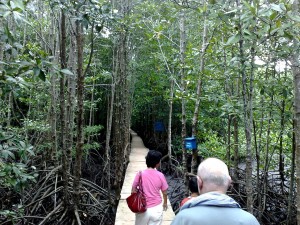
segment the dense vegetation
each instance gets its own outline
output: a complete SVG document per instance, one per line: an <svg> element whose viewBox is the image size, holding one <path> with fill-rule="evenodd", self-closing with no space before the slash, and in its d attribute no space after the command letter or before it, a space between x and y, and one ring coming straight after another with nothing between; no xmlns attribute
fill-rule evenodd
<svg viewBox="0 0 300 225"><path fill-rule="evenodd" d="M231 1L197 0L88 0L0 0L0 224L113 224L130 148L130 129L136 131L143 139L148 147L158 149L166 155L163 168L176 191L176 179L184 180L188 172L195 173L198 159L212 156L222 158L230 165L233 184L231 192L247 210L254 213L262 224L300 224L300 216L295 206L300 204L300 199L296 193L300 191L300 122L299 0L288 1L272 0ZM185 146L185 137L194 137L197 141L197 149L193 152ZM174 202L180 196L170 192ZM156 123L163 126L156 130Z"/></svg>

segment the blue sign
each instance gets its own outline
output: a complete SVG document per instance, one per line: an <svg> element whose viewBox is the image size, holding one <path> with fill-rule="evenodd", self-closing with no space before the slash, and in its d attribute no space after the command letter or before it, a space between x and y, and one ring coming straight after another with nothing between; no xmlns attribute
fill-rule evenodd
<svg viewBox="0 0 300 225"><path fill-rule="evenodd" d="M198 148L197 147L196 138L194 137L187 137L189 138L185 138L185 147L186 149L190 149L194 150Z"/></svg>
<svg viewBox="0 0 300 225"><path fill-rule="evenodd" d="M154 130L157 132L161 132L165 131L165 128L163 122L159 121L155 122L154 126Z"/></svg>

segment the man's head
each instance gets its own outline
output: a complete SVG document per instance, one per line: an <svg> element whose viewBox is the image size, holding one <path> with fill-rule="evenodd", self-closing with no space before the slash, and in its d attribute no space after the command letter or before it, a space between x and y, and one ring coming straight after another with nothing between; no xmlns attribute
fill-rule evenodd
<svg viewBox="0 0 300 225"><path fill-rule="evenodd" d="M162 154L159 152L155 150L150 150L147 155L146 158L146 164L149 169L149 167L154 168L156 168L157 164L159 164L162 157Z"/></svg>
<svg viewBox="0 0 300 225"><path fill-rule="evenodd" d="M202 194L208 192L213 192L211 191L223 193L225 194L227 190L231 183L231 178L229 175L228 168L224 162L216 158L208 158L201 163L198 168L198 181L199 193Z"/></svg>

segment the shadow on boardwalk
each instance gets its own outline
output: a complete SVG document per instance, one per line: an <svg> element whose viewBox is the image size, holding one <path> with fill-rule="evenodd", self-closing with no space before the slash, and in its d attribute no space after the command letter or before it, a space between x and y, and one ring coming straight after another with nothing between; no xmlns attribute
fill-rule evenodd
<svg viewBox="0 0 300 225"><path fill-rule="evenodd" d="M136 133L132 132L131 152L130 154L128 167L127 168L121 193L121 199L120 199L116 214L115 225L133 225L135 220L135 214L131 212L126 203L126 198L130 195L131 191L131 187L133 180L135 176L138 171L146 169L145 157L148 151L144 144L142 140ZM163 219L163 225L167 225L171 223L175 215L173 211L170 203L168 198L168 210L164 212Z"/></svg>

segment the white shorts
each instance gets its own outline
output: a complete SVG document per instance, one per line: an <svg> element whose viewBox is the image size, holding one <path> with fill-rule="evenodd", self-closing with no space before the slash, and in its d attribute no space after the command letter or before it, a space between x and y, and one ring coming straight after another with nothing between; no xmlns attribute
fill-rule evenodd
<svg viewBox="0 0 300 225"><path fill-rule="evenodd" d="M159 205L149 208L147 208L147 211L143 213L140 213L136 214L135 225L160 225L162 224L163 214L163 209L162 204L159 204Z"/></svg>

